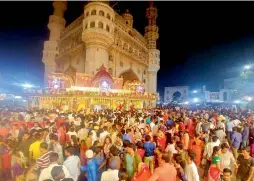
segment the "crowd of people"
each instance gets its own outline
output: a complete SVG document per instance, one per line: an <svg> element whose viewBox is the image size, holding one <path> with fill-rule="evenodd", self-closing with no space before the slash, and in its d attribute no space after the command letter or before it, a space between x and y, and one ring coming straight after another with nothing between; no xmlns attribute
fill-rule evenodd
<svg viewBox="0 0 254 181"><path fill-rule="evenodd" d="M68 112L41 110L26 111L17 109L0 108L0 178L6 181L113 181L197 181L201 180L214 181L253 181L254 163L254 112L250 110L237 110L225 107L194 108L171 106L170 107L138 110L133 109L128 111L119 109L114 111L108 109L99 111L87 110Z"/></svg>

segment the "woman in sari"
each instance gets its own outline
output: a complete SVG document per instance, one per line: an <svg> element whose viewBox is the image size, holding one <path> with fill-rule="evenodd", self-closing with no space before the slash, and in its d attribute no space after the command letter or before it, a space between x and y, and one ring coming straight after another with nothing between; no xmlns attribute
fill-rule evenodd
<svg viewBox="0 0 254 181"><path fill-rule="evenodd" d="M190 145L190 148L194 153L195 151L196 157L194 161L197 166L200 166L201 161L202 157L203 145L203 141L200 140L199 135L198 133L195 138L193 140Z"/></svg>
<svg viewBox="0 0 254 181"><path fill-rule="evenodd" d="M160 146L161 146L163 152L165 150L166 146L166 137L164 133L160 130L159 130L157 135L158 137L158 141L157 141L159 145Z"/></svg>
<svg viewBox="0 0 254 181"><path fill-rule="evenodd" d="M207 175L206 181L219 181L220 177L221 172L222 174L220 159L219 155L221 150L219 146L215 146L213 149L212 160L212 162L208 172L208 177Z"/></svg>
<svg viewBox="0 0 254 181"><path fill-rule="evenodd" d="M138 172L133 178L131 181L147 181L151 176L152 175L149 169L149 168L146 163L141 162L138 166Z"/></svg>

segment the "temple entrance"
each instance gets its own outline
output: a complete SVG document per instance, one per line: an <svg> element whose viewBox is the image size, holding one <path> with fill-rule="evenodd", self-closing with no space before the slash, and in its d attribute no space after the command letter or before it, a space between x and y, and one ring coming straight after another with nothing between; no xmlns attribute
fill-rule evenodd
<svg viewBox="0 0 254 181"><path fill-rule="evenodd" d="M118 77L123 78L123 83L125 83L127 81L139 81L139 79L137 75L133 72L134 71L130 69L130 70L127 71L119 75L121 76Z"/></svg>
<svg viewBox="0 0 254 181"><path fill-rule="evenodd" d="M134 71L130 69L129 71L128 69L128 71L121 74L120 77L123 78L123 89L127 90L131 90L135 92L141 93L145 92L144 85L139 79L137 75L133 72Z"/></svg>

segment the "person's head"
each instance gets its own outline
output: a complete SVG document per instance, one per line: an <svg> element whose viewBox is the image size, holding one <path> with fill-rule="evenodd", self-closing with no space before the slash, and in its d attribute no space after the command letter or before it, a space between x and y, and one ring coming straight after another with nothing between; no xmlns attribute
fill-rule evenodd
<svg viewBox="0 0 254 181"><path fill-rule="evenodd" d="M145 141L148 142L152 139L151 138L150 135L146 135L145 137Z"/></svg>
<svg viewBox="0 0 254 181"><path fill-rule="evenodd" d="M191 162L195 160L196 156L195 152L194 152L190 150L189 149L186 155L186 160L189 162Z"/></svg>
<svg viewBox="0 0 254 181"><path fill-rule="evenodd" d="M228 149L229 149L229 147L228 143L222 143L221 145L221 149L222 153L227 153Z"/></svg>
<svg viewBox="0 0 254 181"><path fill-rule="evenodd" d="M171 152L163 152L162 155L161 160L162 158L162 162L166 163L170 163L173 155L172 154Z"/></svg>
<svg viewBox="0 0 254 181"><path fill-rule="evenodd" d="M213 155L217 155L220 154L221 148L218 146L214 146L213 149Z"/></svg>
<svg viewBox="0 0 254 181"><path fill-rule="evenodd" d="M123 143L123 147L126 148L130 143L130 141L128 140L124 140Z"/></svg>
<svg viewBox="0 0 254 181"><path fill-rule="evenodd" d="M110 152L111 156L118 156L120 153L119 149L117 147L113 146L110 148Z"/></svg>
<svg viewBox="0 0 254 181"><path fill-rule="evenodd" d="M97 154L101 153L102 149L103 150L101 146L96 146L92 148L93 151L95 155L99 155Z"/></svg>
<svg viewBox="0 0 254 181"><path fill-rule="evenodd" d="M94 153L93 150L90 149L86 151L85 154L86 158L88 159L92 159L94 157Z"/></svg>
<svg viewBox="0 0 254 181"><path fill-rule="evenodd" d="M35 128L39 127L39 123L37 122L35 122L34 125Z"/></svg>
<svg viewBox="0 0 254 181"><path fill-rule="evenodd" d="M179 151L183 150L184 147L182 143L181 142L177 142L176 147L177 151Z"/></svg>
<svg viewBox="0 0 254 181"><path fill-rule="evenodd" d="M49 136L51 143L56 144L58 141L58 136L52 133L49 135Z"/></svg>
<svg viewBox="0 0 254 181"><path fill-rule="evenodd" d="M48 150L48 144L46 142L42 142L40 145L40 149L41 153L46 153Z"/></svg>
<svg viewBox="0 0 254 181"><path fill-rule="evenodd" d="M34 136L36 140L36 141L40 141L41 139L41 134L39 133L35 133L35 136Z"/></svg>
<svg viewBox="0 0 254 181"><path fill-rule="evenodd" d="M106 127L105 125L103 128L104 131L107 131L108 129L107 125Z"/></svg>
<svg viewBox="0 0 254 181"><path fill-rule="evenodd" d="M53 168L51 172L51 175L54 180L56 181L60 181L60 180L65 178L65 174L63 170L62 166L57 166L53 167Z"/></svg>
<svg viewBox="0 0 254 181"><path fill-rule="evenodd" d="M223 181L231 181L232 175L232 171L228 168L224 168L223 171Z"/></svg>
<svg viewBox="0 0 254 181"><path fill-rule="evenodd" d="M128 153L132 153L135 152L136 148L136 147L133 143L129 143L127 146L127 151Z"/></svg>
<svg viewBox="0 0 254 181"><path fill-rule="evenodd" d="M58 153L54 152L52 152L49 157L50 163L57 163L59 158L59 157Z"/></svg>
<svg viewBox="0 0 254 181"><path fill-rule="evenodd" d="M71 132L74 132L75 130L74 126L73 125L70 129Z"/></svg>
<svg viewBox="0 0 254 181"><path fill-rule="evenodd" d="M30 136L28 132L25 132L22 138L24 140L28 140Z"/></svg>
<svg viewBox="0 0 254 181"><path fill-rule="evenodd" d="M244 148L242 148L242 153L244 157L249 157L250 155L251 150L249 146L248 146Z"/></svg>
<svg viewBox="0 0 254 181"><path fill-rule="evenodd" d="M95 141L93 145L93 147L99 146L100 145L99 141Z"/></svg>
<svg viewBox="0 0 254 181"><path fill-rule="evenodd" d="M122 134L118 133L120 134L117 134L116 140L119 141L123 140L122 139Z"/></svg>
<svg viewBox="0 0 254 181"><path fill-rule="evenodd" d="M140 141L139 140L136 144L136 145L138 149L143 149L143 143Z"/></svg>
<svg viewBox="0 0 254 181"><path fill-rule="evenodd" d="M111 139L108 135L105 139L104 144L108 144L112 143Z"/></svg>
<svg viewBox="0 0 254 181"><path fill-rule="evenodd" d="M67 147L65 149L65 156L68 157L73 155L77 152L76 151L75 147L71 146Z"/></svg>
<svg viewBox="0 0 254 181"><path fill-rule="evenodd" d="M213 142L215 142L219 139L218 138L217 136L213 136L212 139Z"/></svg>

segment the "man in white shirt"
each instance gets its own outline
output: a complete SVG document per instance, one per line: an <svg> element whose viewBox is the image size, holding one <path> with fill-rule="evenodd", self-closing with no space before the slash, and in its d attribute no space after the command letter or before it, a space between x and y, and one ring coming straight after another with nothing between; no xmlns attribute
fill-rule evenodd
<svg viewBox="0 0 254 181"><path fill-rule="evenodd" d="M65 155L67 158L64 162L63 164L68 170L72 179L75 181L77 181L80 174L80 161L79 157L74 155L74 154L76 151L77 150L73 147L69 147L65 148Z"/></svg>
<svg viewBox="0 0 254 181"><path fill-rule="evenodd" d="M213 153L213 150L214 146L218 146L220 145L220 141L217 136L213 136L212 139L212 141L208 142L205 147L203 155L203 158L206 159L206 163L205 165L203 177L207 176L208 172L211 162L211 157Z"/></svg>
<svg viewBox="0 0 254 181"><path fill-rule="evenodd" d="M234 164L236 167L236 161L233 155L229 150L229 145L226 143L222 143L221 148L221 153L220 157L221 169L227 168L231 169Z"/></svg>
<svg viewBox="0 0 254 181"><path fill-rule="evenodd" d="M53 180L53 178L51 174L52 169L56 166L61 166L58 163L58 159L59 157L57 153L53 152L50 155L49 159L50 161L50 165L46 168L41 171L38 181L43 181L49 179L49 180ZM68 170L65 166L62 166L62 168L64 172L66 178L70 178L70 174Z"/></svg>
<svg viewBox="0 0 254 181"><path fill-rule="evenodd" d="M187 180L190 181L197 181L201 180L199 178L198 170L194 162L196 155L194 152L190 151L188 151L187 158L187 163L184 169L184 173Z"/></svg>
<svg viewBox="0 0 254 181"><path fill-rule="evenodd" d="M109 165L108 163L109 168L108 170L103 172L101 177L101 181L119 181L119 176L118 178L119 170L117 170L117 160L115 158L111 158L109 161Z"/></svg>

